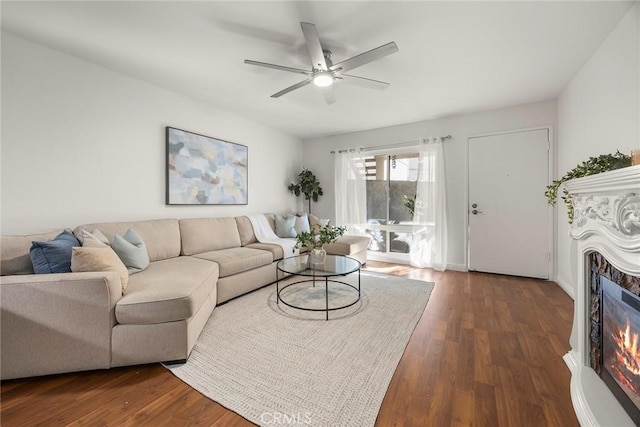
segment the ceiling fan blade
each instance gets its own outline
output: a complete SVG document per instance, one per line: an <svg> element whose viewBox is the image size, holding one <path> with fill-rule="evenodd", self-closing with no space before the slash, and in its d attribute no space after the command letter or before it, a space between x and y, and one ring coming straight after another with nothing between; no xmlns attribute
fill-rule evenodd
<svg viewBox="0 0 640 427"><path fill-rule="evenodd" d="M345 72L356 68L378 59L379 59L396 52L399 50L395 42L391 42L373 49L333 65L331 68L332 71Z"/></svg>
<svg viewBox="0 0 640 427"><path fill-rule="evenodd" d="M278 70L290 72L307 75L313 74L309 71L297 68L282 66L274 64L245 59L244 62L246 64L275 69Z"/></svg>
<svg viewBox="0 0 640 427"><path fill-rule="evenodd" d="M311 23L301 22L301 26L305 40L307 48L309 52L312 64L314 69L328 70L322 47L319 38L315 25Z"/></svg>
<svg viewBox="0 0 640 427"><path fill-rule="evenodd" d="M320 88L325 100L327 105L330 105L335 103L336 101L334 88L333 84L329 86L323 87Z"/></svg>
<svg viewBox="0 0 640 427"><path fill-rule="evenodd" d="M292 91L300 88L303 87L312 82L311 78L306 80L302 81L284 89L270 96L273 98L279 98L279 97Z"/></svg>
<svg viewBox="0 0 640 427"><path fill-rule="evenodd" d="M371 79L350 75L345 74L341 74L338 78L342 79L346 83L355 86L365 87L368 88L381 90L385 89L391 85L386 82Z"/></svg>

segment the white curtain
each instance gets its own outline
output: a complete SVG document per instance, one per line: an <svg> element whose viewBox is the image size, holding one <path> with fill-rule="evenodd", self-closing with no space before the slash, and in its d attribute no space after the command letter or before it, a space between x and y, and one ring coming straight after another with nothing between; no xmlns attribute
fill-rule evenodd
<svg viewBox="0 0 640 427"><path fill-rule="evenodd" d="M365 234L366 222L366 184L364 172L364 160L362 155L352 150L347 150L343 153L336 153L335 162L335 193L336 225L347 227L347 234Z"/></svg>
<svg viewBox="0 0 640 427"><path fill-rule="evenodd" d="M420 147L419 165L416 200L413 221L414 225L412 242L410 250L410 262L412 266L423 268L427 267L440 271L445 271L447 264L447 227L445 178L443 144L439 138L429 137Z"/></svg>

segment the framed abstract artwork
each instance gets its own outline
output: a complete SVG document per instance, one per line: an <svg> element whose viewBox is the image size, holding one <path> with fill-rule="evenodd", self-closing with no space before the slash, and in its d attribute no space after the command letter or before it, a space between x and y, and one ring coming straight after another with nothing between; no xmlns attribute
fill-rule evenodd
<svg viewBox="0 0 640 427"><path fill-rule="evenodd" d="M243 145L225 141L194 133L166 126L167 171L166 176L166 205L242 205L248 203L248 147Z"/></svg>

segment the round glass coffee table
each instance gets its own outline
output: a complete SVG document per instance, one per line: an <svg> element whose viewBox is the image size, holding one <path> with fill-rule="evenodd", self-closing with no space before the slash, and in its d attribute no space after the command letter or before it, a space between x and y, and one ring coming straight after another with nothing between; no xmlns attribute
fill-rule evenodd
<svg viewBox="0 0 640 427"><path fill-rule="evenodd" d="M302 255L285 258L278 262L276 266L277 270L277 305L281 302L290 307L301 310L310 311L325 311L327 320L330 311L340 310L351 306L360 301L361 294L360 289L360 275L361 263L355 259L341 255L331 255L327 254L324 263L318 264L311 263L309 259L309 255ZM282 291L290 287L302 283L311 283L314 288L317 281L320 285L324 281L325 291L325 306L322 308L313 308L308 306L296 305L283 299ZM338 306L330 306L329 283L345 286L353 289L357 292L357 296L354 292L354 300ZM301 276L303 279L285 285L280 287L280 276L279 272L287 273L292 275ZM357 287L351 284L333 278L345 276L358 271L358 283Z"/></svg>

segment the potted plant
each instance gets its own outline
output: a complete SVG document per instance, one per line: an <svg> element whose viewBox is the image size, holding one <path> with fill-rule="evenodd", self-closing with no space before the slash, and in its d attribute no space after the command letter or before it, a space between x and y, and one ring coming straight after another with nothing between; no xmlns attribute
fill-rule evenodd
<svg viewBox="0 0 640 427"><path fill-rule="evenodd" d="M335 242L339 237L343 236L347 227L339 226L324 225L326 226L313 228L310 232L300 232L296 237L296 243L293 250L303 247L308 247L310 250L310 262L313 264L320 264L325 262L326 252L322 245Z"/></svg>
<svg viewBox="0 0 640 427"><path fill-rule="evenodd" d="M305 168L298 175L298 183L292 183L288 186L288 190L295 194L297 198L302 194L309 203L309 213L311 213L311 201L318 202L319 197L323 195L323 190L314 174L309 170Z"/></svg>
<svg viewBox="0 0 640 427"><path fill-rule="evenodd" d="M591 157L566 173L563 177L558 180L554 180L551 185L547 186L545 194L549 205L554 206L557 201L557 193L561 185L565 182L572 179L579 178L631 166L631 157L617 151L615 154L605 154L595 157ZM572 200L566 189L563 188L563 195L561 198L565 203L567 209L569 225L573 222L574 216Z"/></svg>

